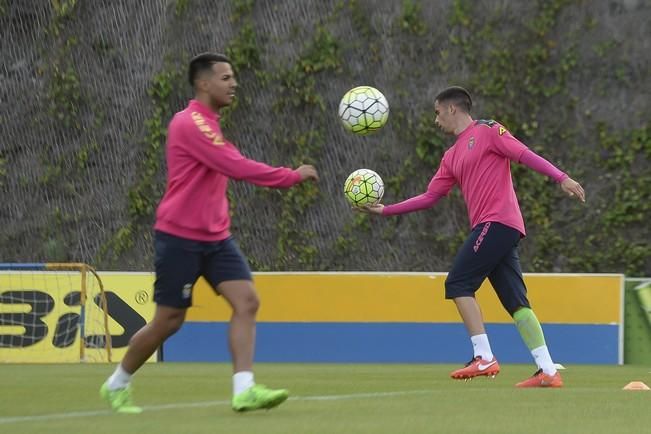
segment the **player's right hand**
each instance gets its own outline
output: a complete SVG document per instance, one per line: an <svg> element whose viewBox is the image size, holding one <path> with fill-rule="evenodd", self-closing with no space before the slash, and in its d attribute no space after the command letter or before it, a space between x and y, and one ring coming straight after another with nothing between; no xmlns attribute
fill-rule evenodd
<svg viewBox="0 0 651 434"><path fill-rule="evenodd" d="M318 180L319 179L317 171L315 167L311 165L302 165L296 169L296 172L298 172L301 178L301 181L304 181L308 179Z"/></svg>
<svg viewBox="0 0 651 434"><path fill-rule="evenodd" d="M384 206L383 204L376 204L374 205L366 205L353 207L353 210L357 212L361 212L363 213L381 215L383 210Z"/></svg>

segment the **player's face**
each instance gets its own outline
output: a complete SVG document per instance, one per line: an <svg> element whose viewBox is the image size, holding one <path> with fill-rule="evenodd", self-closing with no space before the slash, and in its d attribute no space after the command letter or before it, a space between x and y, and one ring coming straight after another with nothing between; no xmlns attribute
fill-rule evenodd
<svg viewBox="0 0 651 434"><path fill-rule="evenodd" d="M237 82L230 64L223 62L217 62L212 67L213 73L207 80L208 83L207 90L213 102L213 105L217 107L225 107L230 105L234 99Z"/></svg>
<svg viewBox="0 0 651 434"><path fill-rule="evenodd" d="M436 116L435 121L436 125L443 131L446 133L454 133L453 117L452 108L450 104L440 104L437 100L434 107Z"/></svg>

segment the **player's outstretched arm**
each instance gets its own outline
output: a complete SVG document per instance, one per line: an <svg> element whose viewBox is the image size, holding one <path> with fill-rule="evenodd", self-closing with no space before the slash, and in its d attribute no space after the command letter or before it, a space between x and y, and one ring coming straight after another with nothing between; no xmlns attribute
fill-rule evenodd
<svg viewBox="0 0 651 434"><path fill-rule="evenodd" d="M564 179L560 184L562 190L571 197L577 197L581 202L585 202L585 194L584 190L580 184L572 179L568 177L568 178Z"/></svg>
<svg viewBox="0 0 651 434"><path fill-rule="evenodd" d="M387 216L399 215L413 212L431 208L445 195L438 192L428 191L420 195L408 199L398 203L386 206L382 204L368 205L352 208L356 211L362 212L370 214L375 214Z"/></svg>
<svg viewBox="0 0 651 434"><path fill-rule="evenodd" d="M295 170L285 167L276 167L244 157L237 148L224 139L218 126L210 126L200 114L191 118L181 119L179 127L183 129L186 136L184 142L191 142L193 146L185 146L184 150L206 165L232 179L237 180L243 180L260 186L278 188L288 188L307 179L317 179L317 174L313 166L305 165Z"/></svg>
<svg viewBox="0 0 651 434"><path fill-rule="evenodd" d="M431 208L443 197L449 192L456 183L454 176L449 171L446 166L442 163L433 178L429 181L427 191L421 194L391 205L386 206L381 204L369 205L358 207L352 207L355 211L386 216L391 216L404 214Z"/></svg>

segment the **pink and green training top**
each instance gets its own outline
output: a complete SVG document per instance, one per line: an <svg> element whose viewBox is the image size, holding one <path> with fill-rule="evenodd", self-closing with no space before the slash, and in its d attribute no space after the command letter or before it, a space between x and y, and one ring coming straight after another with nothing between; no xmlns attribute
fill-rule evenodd
<svg viewBox="0 0 651 434"><path fill-rule="evenodd" d="M525 226L511 178L510 161L519 162L561 183L568 176L543 158L533 152L525 145L514 137L501 125L494 121L479 120L474 122L458 135L454 145L445 152L438 170L430 182L426 192L397 204L385 206L382 215L393 215L402 214L431 207L442 197L448 194L454 185L459 185L466 204L471 228L481 223L492 221L498 222L518 230L524 237Z"/></svg>

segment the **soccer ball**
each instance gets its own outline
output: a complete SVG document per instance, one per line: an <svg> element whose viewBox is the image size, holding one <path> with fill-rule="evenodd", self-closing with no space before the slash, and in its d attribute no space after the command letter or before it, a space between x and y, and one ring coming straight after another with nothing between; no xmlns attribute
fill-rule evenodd
<svg viewBox="0 0 651 434"><path fill-rule="evenodd" d="M370 86L359 86L348 91L340 101L338 113L340 118L345 128L351 132L360 135L366 135L379 129L385 125L387 121L389 113L389 107L386 99L380 91Z"/></svg>
<svg viewBox="0 0 651 434"><path fill-rule="evenodd" d="M344 186L344 193L349 202L354 206L373 205L379 203L383 196L384 192L384 185L382 180L376 172L368 169L358 169L350 174L346 180Z"/></svg>

